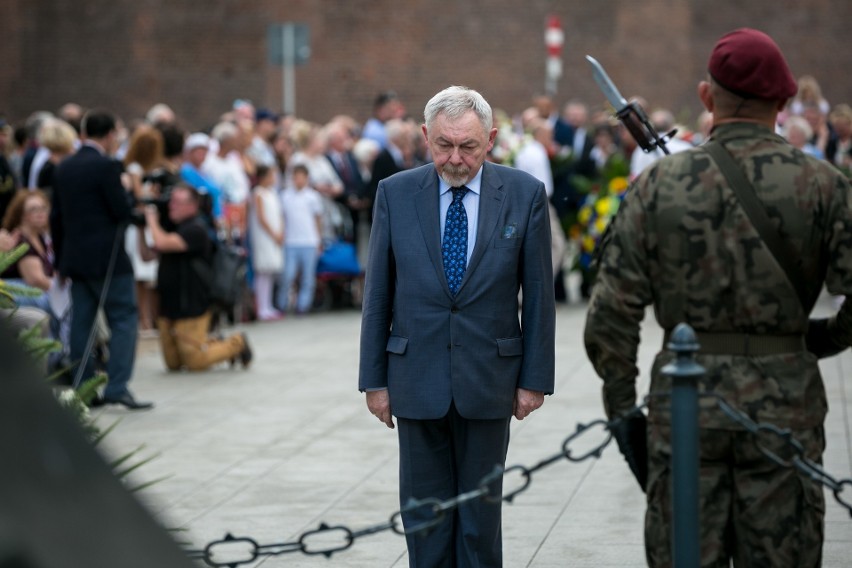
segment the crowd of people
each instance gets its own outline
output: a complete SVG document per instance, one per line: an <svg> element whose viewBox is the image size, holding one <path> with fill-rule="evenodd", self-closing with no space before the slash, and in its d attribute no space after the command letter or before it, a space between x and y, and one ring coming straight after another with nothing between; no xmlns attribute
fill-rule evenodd
<svg viewBox="0 0 852 568"><path fill-rule="evenodd" d="M93 404L118 403L129 409L151 408L128 390L138 334L157 335L168 370L202 370L223 362L248 368L254 356L245 332L225 337L213 332L215 289L214 257L231 247L247 251L253 320L268 321L311 313L318 272L359 274L358 257L370 243L362 317L359 386L374 417L400 432L400 501L465 494L506 457L511 417L524 420L554 391L555 301L567 298L564 273L580 249L574 226L592 223L600 236L598 279L592 293L584 336L587 355L604 383L603 398L612 433L648 498L646 550L649 566L670 566L670 423L667 404L651 401L648 415L635 413L639 326L650 304L668 339L682 320L694 327L702 366L699 389L734 402L752 419L777 425L796 436L811 464L822 460L827 402L816 359L836 355L852 343L848 301L830 318L808 319L823 286L840 297L852 294L849 187L852 158L852 107L827 102L813 76L795 79L775 42L758 30L740 29L723 36L714 47L698 94L705 111L687 128L670 111L639 101L673 156L644 152L610 113L571 99L559 113L550 96L534 96L530 107L512 116L492 109L479 92L452 86L431 97L421 118L410 116L396 92L381 93L366 123L342 115L320 124L235 101L208 131L187 131L170 107L157 103L143 119L122 125L109 111L65 105L55 114L37 111L19 128L0 123L0 249L18 255L0 276L18 304L44 313L73 366L73 385L94 373L93 347L100 327L108 327L107 385ZM704 409L700 415L702 559L707 564L747 561L780 566L818 566L821 560L825 503L820 489L791 469L776 467L722 414ZM500 502L458 508L456 519L425 536L407 535L410 565L502 565ZM662 348L652 371L652 392L667 392L670 379L659 371L674 355ZM403 509L405 527L428 522L427 510Z"/></svg>
<svg viewBox="0 0 852 568"><path fill-rule="evenodd" d="M338 269L356 277L364 259L378 181L432 160L420 128L420 117L410 115L400 97L390 90L376 97L372 115L363 124L351 116L339 115L322 124L257 108L248 100L236 100L208 130L191 131L167 104L154 104L143 119L116 122L115 150L108 156L120 164L120 180L138 220L127 227L122 241L132 267L139 335L153 337L163 334L161 300L158 290L158 259L152 228L143 213L145 206L158 203L164 229L170 229L167 204L173 189L181 183L199 192L199 215L205 221L212 244L241 247L249 260L247 284L253 295L243 320L269 321L312 312L318 269L330 273ZM552 255L557 300L573 299L564 279L582 247L582 221L576 212L599 197L597 181L620 163L631 180L663 153L644 154L606 107L591 108L580 100L569 100L559 113L551 96L536 95L528 108L512 115L498 110L493 113L497 136L487 159L521 169L542 180L551 202L551 225L564 229L553 231ZM39 110L18 126L0 119L0 246L9 249L21 242L29 245L29 252L1 275L4 280L37 288L41 295L15 297L19 304L41 309L51 317L51 333L65 345L64 357L55 355L56 363L67 362L70 343L70 300L63 303L49 221L57 169L81 147L81 128L86 110L70 102L54 113ZM777 129L798 149L831 162L848 173L852 162L852 109L846 104L829 105L814 77L802 76L797 94L779 117ZM691 128L678 123L671 112L639 99L660 134L676 131L667 144L672 153L694 146L707 138L712 119L705 111ZM590 282L585 277L578 293L588 298ZM323 254L344 245L345 256ZM245 342L233 340L239 351ZM205 368L196 361L191 368Z"/></svg>

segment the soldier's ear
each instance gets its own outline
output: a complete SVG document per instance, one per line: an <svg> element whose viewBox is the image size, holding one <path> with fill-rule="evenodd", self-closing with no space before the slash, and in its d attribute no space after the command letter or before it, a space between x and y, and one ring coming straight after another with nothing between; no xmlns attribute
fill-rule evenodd
<svg viewBox="0 0 852 568"><path fill-rule="evenodd" d="M697 88L698 95L702 103L707 111L712 113L714 109L714 102L711 89L711 84L707 81L700 81Z"/></svg>

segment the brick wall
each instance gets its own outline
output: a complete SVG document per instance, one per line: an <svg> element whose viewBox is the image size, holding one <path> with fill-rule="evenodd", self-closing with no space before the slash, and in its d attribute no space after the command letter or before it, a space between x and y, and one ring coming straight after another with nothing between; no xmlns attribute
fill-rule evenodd
<svg viewBox="0 0 852 568"><path fill-rule="evenodd" d="M296 69L296 112L318 122L343 112L365 120L376 92L391 88L399 92L412 114L419 116L426 99L448 84L463 84L479 89L493 105L515 113L529 104L532 95L544 89L543 27L547 14L558 14L565 29L564 74L558 85L557 102L576 97L595 105L602 101L583 56L590 53L603 63L626 96L641 94L653 106L667 106L684 118L699 113L695 84L703 77L708 51L721 33L745 25L764 29L780 43L796 75L810 73L818 78L830 102L852 102L852 74L841 72L852 67L847 28L852 18L852 3L847 0L801 0L795 3L764 0L595 0L438 0L414 3L391 0L104 0L4 0L0 30L0 112L17 121L39 108L54 110L67 101L112 108L127 120L141 116L155 102L168 102L191 128L208 127L235 98L250 98L259 106L282 108L282 73L267 62L266 34L269 23L298 21L310 25L312 54L308 64Z"/></svg>

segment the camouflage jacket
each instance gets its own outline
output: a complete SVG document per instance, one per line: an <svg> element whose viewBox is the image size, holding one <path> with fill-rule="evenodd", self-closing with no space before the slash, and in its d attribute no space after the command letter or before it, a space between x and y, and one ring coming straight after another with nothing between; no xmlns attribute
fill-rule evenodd
<svg viewBox="0 0 852 568"><path fill-rule="evenodd" d="M597 279L590 302L585 331L586 352L604 383L604 403L610 417L626 412L635 404L636 357L640 324L647 305L653 304L656 319L667 331L684 321L698 331L780 335L805 334L809 314L824 283L832 294L852 295L852 198L848 180L827 163L802 154L764 126L743 122L718 125L711 135L729 151L753 185L770 218L798 254L798 264L812 292L804 309L786 276L756 232L718 167L701 147L663 158L645 170L630 188L604 240L598 260ZM717 393L755 419L793 428L809 428L822 422L828 406L816 358L806 351L758 357L700 354L697 359L707 370L698 389ZM832 325L834 335L852 345L852 302L846 302ZM670 391L670 381L658 372L672 357L668 351L660 351L652 368L651 391ZM719 412L708 408L701 412L701 426L735 429L730 420ZM650 420L668 420L664 405L652 402Z"/></svg>

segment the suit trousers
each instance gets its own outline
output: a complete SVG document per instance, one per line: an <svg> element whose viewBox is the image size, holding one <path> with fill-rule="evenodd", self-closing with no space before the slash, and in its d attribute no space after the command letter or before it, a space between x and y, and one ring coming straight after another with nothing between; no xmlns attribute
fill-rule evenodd
<svg viewBox="0 0 852 568"><path fill-rule="evenodd" d="M184 367L191 371L202 371L217 363L233 359L241 353L245 346L243 337L239 334L235 334L225 339L211 339L208 334L212 314L208 311L197 317L172 320L160 317L157 323L162 354L168 370L176 371Z"/></svg>
<svg viewBox="0 0 852 568"><path fill-rule="evenodd" d="M109 349L109 359L107 365L108 382L104 392L106 398L116 398L125 394L132 374L136 351L138 311L136 304L134 275L130 274L114 275L106 292L103 308L110 330ZM72 305L70 340L70 355L73 361L78 362L84 357L88 339L96 318L98 305L105 280L78 279L72 281L71 291ZM83 381L92 378L95 370L92 354L88 354L86 365L82 378Z"/></svg>
<svg viewBox="0 0 852 568"><path fill-rule="evenodd" d="M436 420L397 419L400 450L400 502L403 509L409 499L436 498L443 501L478 488L481 480L498 466L504 466L508 447L510 418L489 420L474 420L461 417L452 403L448 415ZM460 505L456 510L447 511L445 520L430 531L406 536L410 567L435 568L502 567L501 502L490 503L480 499ZM401 515L406 531L434 517L427 506Z"/></svg>

